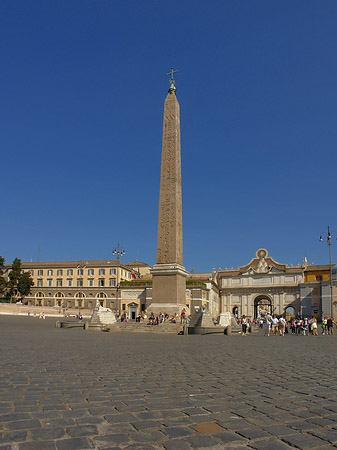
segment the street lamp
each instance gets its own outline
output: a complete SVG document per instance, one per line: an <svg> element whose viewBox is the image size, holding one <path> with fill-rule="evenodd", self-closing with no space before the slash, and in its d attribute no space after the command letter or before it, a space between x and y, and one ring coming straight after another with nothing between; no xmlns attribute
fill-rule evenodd
<svg viewBox="0 0 337 450"><path fill-rule="evenodd" d="M116 307L117 317L120 313L119 294L120 287L119 280L119 265L117 268L117 274L116 293ZM125 255L125 250L121 248L119 242L118 245L112 252L112 255L117 255L117 263L121 264L121 260L120 258Z"/></svg>
<svg viewBox="0 0 337 450"><path fill-rule="evenodd" d="M335 231L330 231L329 225L327 231L328 232L322 231L319 240L321 242L323 242L323 240L322 235L326 234L326 241L328 246L329 252L329 256L330 276L330 299L331 317L333 318L334 313L333 312L333 292L332 273L331 253L331 243L332 235L330 234L334 233L337 237L337 232Z"/></svg>

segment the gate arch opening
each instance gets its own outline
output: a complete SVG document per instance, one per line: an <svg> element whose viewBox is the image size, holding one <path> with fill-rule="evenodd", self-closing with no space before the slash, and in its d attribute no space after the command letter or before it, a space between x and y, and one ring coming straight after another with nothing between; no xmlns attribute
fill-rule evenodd
<svg viewBox="0 0 337 450"><path fill-rule="evenodd" d="M263 317L267 315L268 314L272 314L272 299L265 295L260 295L255 298L254 303L254 319L258 319Z"/></svg>

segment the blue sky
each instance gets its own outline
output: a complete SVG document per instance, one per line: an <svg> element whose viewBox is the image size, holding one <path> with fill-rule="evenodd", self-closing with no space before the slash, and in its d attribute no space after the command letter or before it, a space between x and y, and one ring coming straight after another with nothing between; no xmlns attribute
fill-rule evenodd
<svg viewBox="0 0 337 450"><path fill-rule="evenodd" d="M156 253L163 104L169 87L167 73L172 66L180 71L176 76L177 95L181 110L184 264L188 270L203 271L246 264L260 247L265 247L276 261L297 265L306 254L309 262L328 263L327 245L318 241L320 232L326 228L337 229L336 207L337 127L337 3L333 0L234 0L181 1L90 0L27 1L3 0L0 5L1 86L0 135L2 187L1 253L9 263L17 256L26 261L40 261L110 259L113 248L120 242L126 252L125 261L140 260L154 265ZM333 260L337 262L337 240L332 245Z"/></svg>

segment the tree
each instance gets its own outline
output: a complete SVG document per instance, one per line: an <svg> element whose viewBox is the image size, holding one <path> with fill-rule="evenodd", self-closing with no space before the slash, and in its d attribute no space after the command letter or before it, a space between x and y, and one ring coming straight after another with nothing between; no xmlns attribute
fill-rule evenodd
<svg viewBox="0 0 337 450"><path fill-rule="evenodd" d="M23 297L27 296L30 292L31 287L35 284L34 283L32 278L30 272L25 272L23 273L22 273L18 281L17 286L19 292Z"/></svg>
<svg viewBox="0 0 337 450"><path fill-rule="evenodd" d="M32 278L30 272L23 272L21 266L21 261L19 258L15 258L15 260L13 261L11 270L8 275L9 279L7 285L8 293L10 297L11 303L14 296L18 298L21 296L25 296L29 294L30 290L34 283Z"/></svg>
<svg viewBox="0 0 337 450"><path fill-rule="evenodd" d="M9 274L8 291L10 296L11 302L13 297L18 294L17 289L18 291L18 282L21 275L21 260L17 258L16 257L12 264L12 268Z"/></svg>
<svg viewBox="0 0 337 450"><path fill-rule="evenodd" d="M0 257L0 298L5 296L6 290L6 286L7 284L4 275L4 266L5 260L1 255Z"/></svg>

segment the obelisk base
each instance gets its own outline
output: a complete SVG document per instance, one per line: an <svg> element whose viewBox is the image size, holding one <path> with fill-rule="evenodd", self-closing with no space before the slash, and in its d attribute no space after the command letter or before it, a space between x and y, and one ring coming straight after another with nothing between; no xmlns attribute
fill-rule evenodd
<svg viewBox="0 0 337 450"><path fill-rule="evenodd" d="M166 313L171 316L176 313L180 315L182 309L185 308L188 314L188 308L186 305L186 278L188 273L184 267L175 263L171 263L169 264L156 264L151 271L152 277L152 303L147 308L148 316L152 312L156 315L160 313Z"/></svg>

